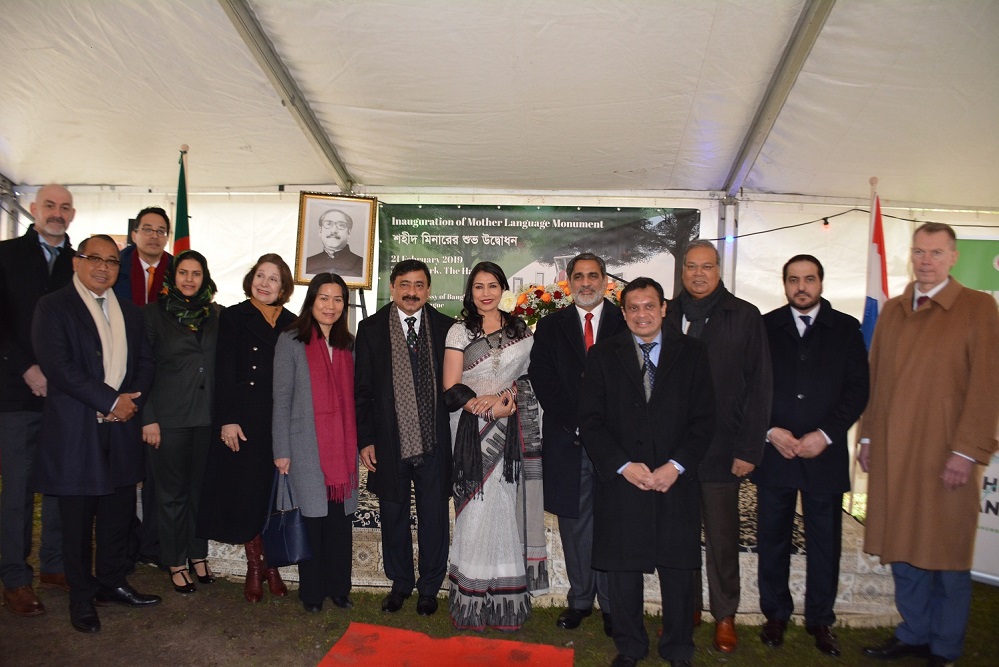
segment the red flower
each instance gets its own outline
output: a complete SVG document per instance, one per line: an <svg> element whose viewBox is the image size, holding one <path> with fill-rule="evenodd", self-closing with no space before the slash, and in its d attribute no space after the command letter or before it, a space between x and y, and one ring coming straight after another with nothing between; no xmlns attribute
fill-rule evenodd
<svg viewBox="0 0 999 667"><path fill-rule="evenodd" d="M544 294L544 290L542 289L538 289L536 290L535 291L535 296L539 298Z"/></svg>
<svg viewBox="0 0 999 667"><path fill-rule="evenodd" d="M530 316L534 314L536 309L529 307L526 309L526 315Z"/></svg>
<svg viewBox="0 0 999 667"><path fill-rule="evenodd" d="M559 291L555 291L553 294L554 299L558 300L563 298L563 294Z"/></svg>

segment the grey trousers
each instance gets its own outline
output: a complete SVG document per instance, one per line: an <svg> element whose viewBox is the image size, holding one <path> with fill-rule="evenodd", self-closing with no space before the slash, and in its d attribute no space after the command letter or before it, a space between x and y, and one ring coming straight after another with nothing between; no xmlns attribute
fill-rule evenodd
<svg viewBox="0 0 999 667"><path fill-rule="evenodd" d="M611 613L611 604L608 590L607 573L593 569L591 565L593 538L593 503L595 480L595 471L589 458L584 452L582 459L579 512L577 518L558 516L559 530L564 552L566 571L570 586L567 598L568 607L581 610L591 609L595 596L603 613Z"/></svg>
<svg viewBox="0 0 999 667"><path fill-rule="evenodd" d="M739 507L739 482L701 482L701 511L705 537L705 561L709 590L709 604L712 615L717 621L736 614L740 602L739 535L740 526ZM696 572L694 584L694 600L700 602L703 596L700 572Z"/></svg>
<svg viewBox="0 0 999 667"><path fill-rule="evenodd" d="M0 459L3 469L3 483L0 492L0 578L5 588L11 589L32 584L33 570L27 561L31 551L35 500L30 484L41 421L41 412L20 411L16 412L0 412ZM57 499L52 496L42 496L42 531L39 557L42 572L46 574L61 574L63 570L61 543L61 524Z"/></svg>

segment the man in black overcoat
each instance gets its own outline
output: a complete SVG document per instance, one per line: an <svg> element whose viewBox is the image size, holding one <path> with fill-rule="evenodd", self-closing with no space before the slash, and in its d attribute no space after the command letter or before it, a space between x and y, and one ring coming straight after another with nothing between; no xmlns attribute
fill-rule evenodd
<svg viewBox="0 0 999 667"><path fill-rule="evenodd" d="M738 647L735 616L740 603L741 585L739 555L740 514L739 509L740 483L760 462L771 407L772 375L766 333L758 307L729 292L722 282L719 252L709 240L698 240L689 244L684 254L681 292L670 304L666 322L673 329L703 341L707 347L716 399L717 427L710 447L698 469L698 477L701 483L701 509L705 542L705 565L711 613L715 621L714 645L720 652L731 653ZM702 598L700 573L694 580L695 597ZM698 603L695 622L699 622L701 607Z"/></svg>
<svg viewBox="0 0 999 667"><path fill-rule="evenodd" d="M390 277L392 302L358 324L355 348L355 394L359 455L368 472L367 489L379 498L383 555L386 573L393 587L382 603L383 612L398 612L415 587L418 593L417 614L430 616L438 609L437 594L445 577L449 551L449 523L448 502L451 492L451 447L449 418L443 403L441 387L445 339L453 321L426 303L430 295L431 275L425 262L405 259L393 268ZM418 523L419 579L415 579L410 512L411 488L415 495Z"/></svg>
<svg viewBox="0 0 999 667"><path fill-rule="evenodd" d="M711 441L715 423L715 399L707 353L704 344L661 325L667 308L661 285L648 278L636 278L622 292L623 311L629 330L597 343L587 356L579 413L581 439L597 473L594 513L593 566L608 572L610 598L614 616L613 637L618 654L613 665L633 665L648 654L648 639L643 620L643 574L655 570L659 576L662 601L663 630L657 652L675 666L689 665L693 655L693 576L700 565L700 518L697 467Z"/></svg>
<svg viewBox="0 0 999 667"><path fill-rule="evenodd" d="M840 654L839 642L830 629L835 620L834 605L837 594L842 533L842 494L850 489L847 432L865 408L869 393L868 359L858 320L834 309L821 295L824 270L819 260L810 255L796 255L783 266L783 282L788 304L765 315L774 380L773 408L762 462L753 474L758 500L758 572L761 610L767 619L760 638L768 646L780 646L794 606L788 582L795 506L800 491L805 525L806 561L805 623L819 650L834 657Z"/></svg>
<svg viewBox="0 0 999 667"><path fill-rule="evenodd" d="M138 607L158 604L160 597L138 593L126 581L127 558L126 553L127 531L135 508L135 485L145 473L145 446L141 440L141 426L135 417L153 380L154 361L139 308L116 298L112 289L119 266L119 251L112 238L102 235L84 240L73 259L74 277L69 285L39 300L32 328L32 340L41 369L48 380L48 395L44 407L33 481L37 491L58 497L62 526L62 546L66 578L70 588L70 618L74 629L93 634L101 629L94 602ZM91 571L96 536L96 575Z"/></svg>
<svg viewBox="0 0 999 667"><path fill-rule="evenodd" d="M34 493L30 483L48 381L38 364L31 342L31 329L35 308L40 298L66 285L71 280L73 251L67 231L75 215L72 193L60 185L50 184L39 189L30 207L34 222L22 236L0 243L0 343L0 452L3 464L3 484L0 493L0 579L3 585L3 599L8 610L20 616L37 616L46 611L33 589L33 570L27 559L31 551L34 516ZM63 571L58 503L53 496L44 496L42 500L42 528L39 555L41 585L68 589Z"/></svg>
<svg viewBox="0 0 999 667"><path fill-rule="evenodd" d="M573 304L541 319L537 324L529 371L530 380L544 411L543 428L543 466L545 511L557 515L569 583L567 605L556 621L557 628L572 629L578 627L583 619L591 614L594 598L599 602L606 634L612 635L611 610L605 573L592 569L594 468L579 439L577 414L587 351L594 343L626 330L621 310L604 297L608 282L605 260L591 253L583 253L569 261L567 268Z"/></svg>

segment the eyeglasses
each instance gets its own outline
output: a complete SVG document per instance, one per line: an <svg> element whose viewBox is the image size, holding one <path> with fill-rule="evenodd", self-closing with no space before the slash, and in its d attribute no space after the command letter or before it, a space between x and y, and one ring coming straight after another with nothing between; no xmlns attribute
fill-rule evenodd
<svg viewBox="0 0 999 667"><path fill-rule="evenodd" d="M322 220L320 224L324 228L330 228L335 227L340 230L345 230L350 228L350 222L340 220L334 221L328 220Z"/></svg>
<svg viewBox="0 0 999 667"><path fill-rule="evenodd" d="M162 238L168 236L168 231L164 229L156 229L149 227L141 227L137 230L146 236L156 236Z"/></svg>
<svg viewBox="0 0 999 667"><path fill-rule="evenodd" d="M77 254L76 257L87 261L95 267L102 263L112 269L118 269L122 263L118 259L112 258L106 259L100 256L92 255Z"/></svg>

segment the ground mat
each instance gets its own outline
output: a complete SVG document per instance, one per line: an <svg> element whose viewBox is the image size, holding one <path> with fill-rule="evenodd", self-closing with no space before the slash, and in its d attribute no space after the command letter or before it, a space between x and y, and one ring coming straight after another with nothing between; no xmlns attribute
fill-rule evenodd
<svg viewBox="0 0 999 667"><path fill-rule="evenodd" d="M544 665L548 667L572 667L574 650L545 645L464 636L436 639L422 633L376 625L352 622L345 633L319 663L319 667L336 667L344 665L361 666L437 667L456 665L498 666L521 665Z"/></svg>

